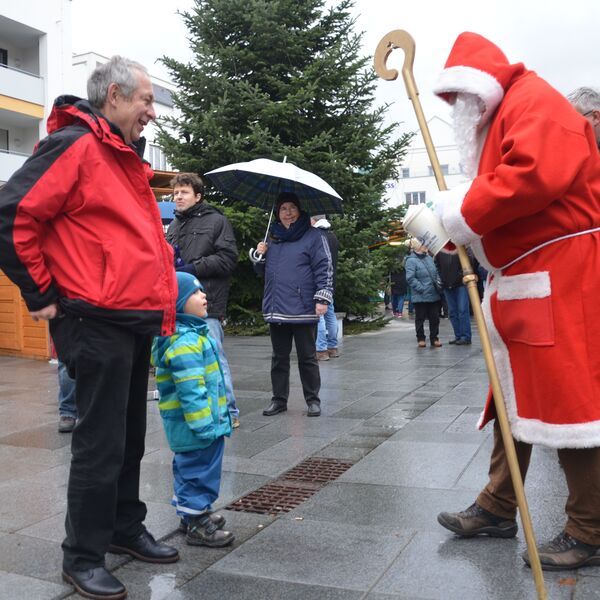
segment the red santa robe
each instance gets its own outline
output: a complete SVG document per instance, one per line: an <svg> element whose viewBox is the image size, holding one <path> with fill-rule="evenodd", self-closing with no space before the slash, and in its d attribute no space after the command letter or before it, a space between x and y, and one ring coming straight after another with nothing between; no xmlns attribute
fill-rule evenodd
<svg viewBox="0 0 600 600"><path fill-rule="evenodd" d="M491 272L483 306L513 435L518 440L555 447L583 448L600 446L600 158L591 125L553 87L520 64L510 64L499 48L478 34L464 33L457 38L434 91L448 102L456 91L474 93L484 102L482 145L477 174L473 181L444 194L442 222L456 244L470 244L478 260ZM479 425L483 427L494 415L491 393Z"/></svg>

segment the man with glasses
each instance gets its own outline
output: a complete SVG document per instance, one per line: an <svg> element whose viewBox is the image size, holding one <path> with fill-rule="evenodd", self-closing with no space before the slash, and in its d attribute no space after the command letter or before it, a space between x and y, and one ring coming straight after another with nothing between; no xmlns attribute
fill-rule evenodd
<svg viewBox="0 0 600 600"><path fill-rule="evenodd" d="M593 129L597 144L600 149L600 92L590 87L580 87L573 91L567 98L575 108L579 112L589 121Z"/></svg>

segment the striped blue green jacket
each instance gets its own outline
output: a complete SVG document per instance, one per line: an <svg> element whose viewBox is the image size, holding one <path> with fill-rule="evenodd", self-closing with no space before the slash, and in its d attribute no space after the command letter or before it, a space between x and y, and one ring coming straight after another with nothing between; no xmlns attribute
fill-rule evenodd
<svg viewBox="0 0 600 600"><path fill-rule="evenodd" d="M231 435L231 421L226 402L224 380L216 349L216 344L208 334L208 327L203 319L191 315L177 313L176 333L171 336L155 337L152 348L152 363L156 368L156 381L159 394L159 408L169 445L174 452L187 452L207 447L220 437Z"/></svg>

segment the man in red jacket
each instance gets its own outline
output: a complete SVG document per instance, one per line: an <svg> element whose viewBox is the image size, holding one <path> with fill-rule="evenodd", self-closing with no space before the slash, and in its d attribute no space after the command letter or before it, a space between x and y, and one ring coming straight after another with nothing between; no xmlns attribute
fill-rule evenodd
<svg viewBox="0 0 600 600"><path fill-rule="evenodd" d="M107 550L151 562L172 562L178 559L177 549L156 542L143 525L147 509L139 497L140 462L143 456L146 424L146 400L150 347L153 335L170 335L174 326L176 286L172 251L164 239L159 211L148 182L151 172L142 161L139 144L144 126L155 117L152 86L144 66L117 56L95 70L88 81L89 102L69 95L57 98L48 122L49 136L40 142L34 153L0 191L0 268L17 284L34 320L48 320L58 355L76 381L76 406L79 419L73 433L62 577L88 598L125 598L125 587L105 569L104 557Z"/></svg>

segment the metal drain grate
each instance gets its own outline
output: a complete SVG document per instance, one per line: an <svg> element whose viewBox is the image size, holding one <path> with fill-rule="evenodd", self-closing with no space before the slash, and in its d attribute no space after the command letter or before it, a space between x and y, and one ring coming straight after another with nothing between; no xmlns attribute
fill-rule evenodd
<svg viewBox="0 0 600 600"><path fill-rule="evenodd" d="M318 488L293 486L276 483L269 483L239 499L225 508L230 510L263 514L276 514L290 511L312 496L316 492Z"/></svg>
<svg viewBox="0 0 600 600"><path fill-rule="evenodd" d="M300 463L289 471L282 475L282 479L295 481L310 482L325 484L336 479L352 466L354 463L337 459L316 457L311 457Z"/></svg>
<svg viewBox="0 0 600 600"><path fill-rule="evenodd" d="M266 514L277 514L291 511L309 498L325 484L336 479L353 465L353 462L329 458L311 457L300 463L277 479L246 495L226 507L228 510Z"/></svg>

